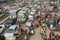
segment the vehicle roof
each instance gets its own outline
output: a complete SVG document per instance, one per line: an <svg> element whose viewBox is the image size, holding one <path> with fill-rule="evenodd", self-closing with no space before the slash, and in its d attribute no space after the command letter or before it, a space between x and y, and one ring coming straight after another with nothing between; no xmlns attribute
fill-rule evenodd
<svg viewBox="0 0 60 40"><path fill-rule="evenodd" d="M34 14L36 12L30 12L30 14Z"/></svg>
<svg viewBox="0 0 60 40"><path fill-rule="evenodd" d="M28 21L32 22L34 20L28 19L27 22L30 22Z"/></svg>
<svg viewBox="0 0 60 40"><path fill-rule="evenodd" d="M12 25L12 26L8 28L10 29L14 29L18 26L16 25Z"/></svg>

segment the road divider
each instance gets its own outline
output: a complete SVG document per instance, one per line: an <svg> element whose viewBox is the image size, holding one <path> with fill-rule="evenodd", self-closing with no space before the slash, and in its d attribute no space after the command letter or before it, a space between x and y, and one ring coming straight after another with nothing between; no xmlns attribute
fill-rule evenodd
<svg viewBox="0 0 60 40"><path fill-rule="evenodd" d="M8 15L6 18L1 21L0 20L0 24L1 24L6 21L9 17Z"/></svg>

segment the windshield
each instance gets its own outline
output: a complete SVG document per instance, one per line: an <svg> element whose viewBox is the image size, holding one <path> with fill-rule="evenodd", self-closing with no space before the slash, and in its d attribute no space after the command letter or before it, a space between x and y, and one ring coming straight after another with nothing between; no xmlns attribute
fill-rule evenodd
<svg viewBox="0 0 60 40"><path fill-rule="evenodd" d="M5 32L7 33L13 33L15 31L12 29L10 29Z"/></svg>
<svg viewBox="0 0 60 40"><path fill-rule="evenodd" d="M32 20L28 20L27 22L32 22Z"/></svg>

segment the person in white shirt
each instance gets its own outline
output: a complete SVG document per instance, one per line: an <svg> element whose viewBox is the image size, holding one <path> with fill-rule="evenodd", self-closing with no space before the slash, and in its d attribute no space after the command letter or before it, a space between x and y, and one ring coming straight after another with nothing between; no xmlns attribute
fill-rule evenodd
<svg viewBox="0 0 60 40"><path fill-rule="evenodd" d="M50 30L52 31L53 25L52 23L50 26Z"/></svg>

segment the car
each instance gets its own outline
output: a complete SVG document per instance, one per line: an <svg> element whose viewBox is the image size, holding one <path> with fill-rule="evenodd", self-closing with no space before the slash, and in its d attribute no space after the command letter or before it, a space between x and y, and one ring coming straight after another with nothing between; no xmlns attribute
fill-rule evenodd
<svg viewBox="0 0 60 40"><path fill-rule="evenodd" d="M17 19L15 18L13 19L8 19L5 23L5 25L7 28L10 27L10 26L15 24Z"/></svg>
<svg viewBox="0 0 60 40"><path fill-rule="evenodd" d="M26 22L26 21L28 17L27 11L19 11L18 14L18 20L23 23Z"/></svg>
<svg viewBox="0 0 60 40"><path fill-rule="evenodd" d="M16 37L20 35L20 30L18 25L13 25L7 29L4 34L4 35L6 39L6 40L10 40L12 37L12 40L15 40L15 36Z"/></svg>
<svg viewBox="0 0 60 40"><path fill-rule="evenodd" d="M4 31L5 27L5 25L0 25L0 33L2 33Z"/></svg>
<svg viewBox="0 0 60 40"><path fill-rule="evenodd" d="M19 14L18 15L18 20L22 22L25 22L25 15L21 13Z"/></svg>
<svg viewBox="0 0 60 40"><path fill-rule="evenodd" d="M33 21L34 20L28 19L26 23L26 26L31 26L31 24Z"/></svg>
<svg viewBox="0 0 60 40"><path fill-rule="evenodd" d="M9 12L10 18L16 18L16 14L17 10L10 10Z"/></svg>

